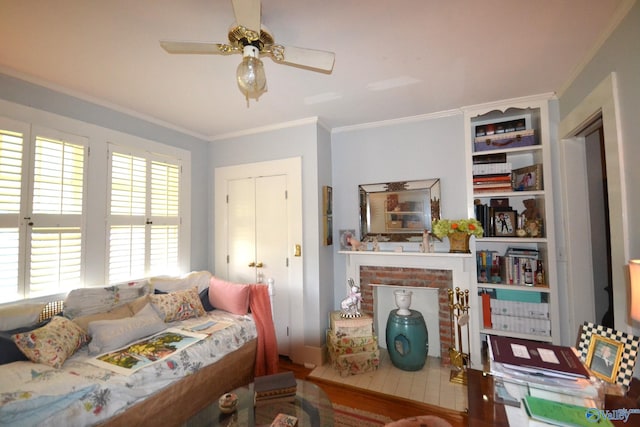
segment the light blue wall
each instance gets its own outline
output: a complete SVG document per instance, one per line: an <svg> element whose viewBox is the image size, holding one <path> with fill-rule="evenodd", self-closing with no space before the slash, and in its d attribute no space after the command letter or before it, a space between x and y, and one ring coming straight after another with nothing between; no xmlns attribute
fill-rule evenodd
<svg viewBox="0 0 640 427"><path fill-rule="evenodd" d="M623 198L626 202L626 211L621 214L628 223L627 233L630 259L640 259L640 192L638 188L640 181L640 169L638 165L640 158L640 32L640 2L636 2L624 19L592 59L562 95L559 99L561 119L565 117L611 73L615 71L618 85L619 126L621 146L622 179L626 188ZM634 323L634 335L640 334L640 324ZM624 304L616 309L627 309ZM640 371L636 369L636 377Z"/></svg>
<svg viewBox="0 0 640 427"><path fill-rule="evenodd" d="M322 332L329 327L328 312L335 310L334 303L334 249L337 243L334 236L333 245L323 246L322 241L319 250L319 285L318 289L319 313L319 328L320 334L317 338L318 342L323 341L323 336ZM319 189L326 185L333 187L332 174L332 164L331 159L332 155L331 138L330 132L325 127L318 127L318 161ZM323 219L320 215L319 219L319 230L322 236L324 228ZM319 205L322 208L322 191L318 191Z"/></svg>
<svg viewBox="0 0 640 427"><path fill-rule="evenodd" d="M191 246L191 268L195 270L208 269L207 242L202 239L202 230L207 228L207 210L208 178L207 159L208 143L202 140L125 114L6 75L0 73L0 99L12 102L85 122L187 150L191 152L192 175L191 218L192 229Z"/></svg>
<svg viewBox="0 0 640 427"><path fill-rule="evenodd" d="M617 74L621 134L624 170L623 178L626 183L628 208L624 215L628 220L630 258L640 258L640 192L637 187L640 182L640 169L638 165L640 158L640 42L640 2L636 2L628 14L594 57L559 99L561 119L568 114L606 77L612 72Z"/></svg>
<svg viewBox="0 0 640 427"><path fill-rule="evenodd" d="M464 120L461 112L448 115L394 124L382 127L373 127L333 133L332 138L332 157L334 209L334 258L335 306L346 296L346 271L345 256L337 253L339 249L339 230L355 229L359 238L359 216L358 185L362 184L434 178L441 178L441 206L442 216L448 218L465 218L469 215L466 194Z"/></svg>

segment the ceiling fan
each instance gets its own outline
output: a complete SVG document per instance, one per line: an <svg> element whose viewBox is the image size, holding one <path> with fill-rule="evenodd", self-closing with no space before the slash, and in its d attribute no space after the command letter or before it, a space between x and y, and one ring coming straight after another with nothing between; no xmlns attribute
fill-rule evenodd
<svg viewBox="0 0 640 427"><path fill-rule="evenodd" d="M160 41L160 45L170 54L217 54L226 55L238 53L243 53L243 59L237 69L237 84L249 103L249 98L258 99L260 95L266 91L266 77L260 56L269 56L277 63L296 66L315 71L330 73L333 69L335 54L331 52L280 45L275 43L273 37L265 27L261 25L261 0L232 0L236 22L230 27L228 35L229 43L176 41L164 40Z"/></svg>

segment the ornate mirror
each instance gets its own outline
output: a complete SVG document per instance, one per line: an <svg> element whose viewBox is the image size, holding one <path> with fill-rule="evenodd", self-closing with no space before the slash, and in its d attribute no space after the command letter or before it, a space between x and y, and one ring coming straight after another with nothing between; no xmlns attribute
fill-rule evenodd
<svg viewBox="0 0 640 427"><path fill-rule="evenodd" d="M360 234L363 241L369 241L375 237L380 241L421 241L422 234L425 229L430 230L432 221L440 218L440 179L426 179L424 180L408 181L359 185L360 215Z"/></svg>

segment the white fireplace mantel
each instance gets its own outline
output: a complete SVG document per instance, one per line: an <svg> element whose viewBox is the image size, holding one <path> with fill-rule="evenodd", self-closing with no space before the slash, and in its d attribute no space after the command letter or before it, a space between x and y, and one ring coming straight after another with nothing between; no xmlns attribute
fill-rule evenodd
<svg viewBox="0 0 640 427"><path fill-rule="evenodd" d="M476 272L475 261L472 254L441 252L424 253L420 252L370 251L338 251L346 257L346 268L345 289L348 294L348 279L353 279L355 283L360 284L360 272L361 266L367 266L417 268L440 270L450 270L452 274L452 282L453 288L459 288L463 290L471 290L471 281L475 276ZM471 348L472 364L480 364L480 345L479 340L471 339ZM469 328L472 337L479 337L478 316L475 314L470 317ZM477 298L472 297L470 303L472 312L477 313L478 308L476 304Z"/></svg>
<svg viewBox="0 0 640 427"><path fill-rule="evenodd" d="M472 254L441 252L424 253L420 252L370 251L339 251L340 254L346 255L346 267L347 281L351 278L359 284L359 278L360 266L404 267L411 268L426 268L448 270L452 270L454 287L459 287L462 289L469 289L469 268L474 265Z"/></svg>

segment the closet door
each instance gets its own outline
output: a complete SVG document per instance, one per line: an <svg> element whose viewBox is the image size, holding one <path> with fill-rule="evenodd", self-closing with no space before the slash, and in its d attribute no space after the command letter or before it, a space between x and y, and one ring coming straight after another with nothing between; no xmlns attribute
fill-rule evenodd
<svg viewBox="0 0 640 427"><path fill-rule="evenodd" d="M228 225L227 244L227 253L228 259L227 270L228 280L239 283L256 283L257 279L255 264L256 264L256 215L255 192L255 178L250 178L228 180L227 221Z"/></svg>
<svg viewBox="0 0 640 427"><path fill-rule="evenodd" d="M228 277L230 281L241 283L272 283L272 307L278 345L280 355L289 355L289 343L290 307L287 253L288 239L288 231L286 179L285 175L264 176L266 177L234 179L228 181L227 219L228 223Z"/></svg>
<svg viewBox="0 0 640 427"><path fill-rule="evenodd" d="M273 281L272 292L272 306L279 353L283 355L289 355L290 296L290 286L288 278L288 261L287 256L288 234L288 225L286 191L286 176L282 175L256 178L256 262L258 266L263 265L257 268L257 280L266 283Z"/></svg>

